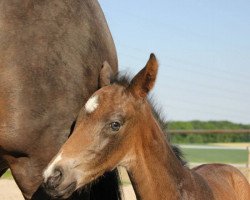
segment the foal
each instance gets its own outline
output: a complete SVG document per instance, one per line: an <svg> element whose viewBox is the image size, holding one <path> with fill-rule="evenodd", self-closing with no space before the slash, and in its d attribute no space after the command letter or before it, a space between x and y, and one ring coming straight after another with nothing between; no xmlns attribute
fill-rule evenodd
<svg viewBox="0 0 250 200"><path fill-rule="evenodd" d="M63 197L67 196L69 192L84 186L100 176L118 166L122 166L126 168L138 199L147 200L175 200L180 199L211 200L215 199L226 200L250 200L250 187L245 177L235 168L229 165L217 164L212 164L202 165L191 170L184 166L174 153L152 112L151 107L147 100L147 95L154 85L158 69L158 64L154 55L152 54L147 64L133 79L129 85L119 83L109 84L110 71L107 62L103 67L100 78L100 83L103 87L95 93L88 101L82 110L77 122L75 130L72 135L62 148L57 156L48 167L44 174L46 186L53 195ZM48 187L52 184L54 187Z"/></svg>

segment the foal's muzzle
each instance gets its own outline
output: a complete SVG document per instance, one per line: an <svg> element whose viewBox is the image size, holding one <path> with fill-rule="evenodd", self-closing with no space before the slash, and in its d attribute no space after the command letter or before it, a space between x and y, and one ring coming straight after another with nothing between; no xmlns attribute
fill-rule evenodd
<svg viewBox="0 0 250 200"><path fill-rule="evenodd" d="M48 177L46 182L44 184L45 188L48 189L54 189L59 185L62 180L63 173L61 169L55 169L53 173L49 176L51 177Z"/></svg>
<svg viewBox="0 0 250 200"><path fill-rule="evenodd" d="M51 174L43 184L45 190L51 197L56 198L67 198L75 191L76 187L76 181L68 181L63 179L65 179L63 169L61 168L56 168Z"/></svg>

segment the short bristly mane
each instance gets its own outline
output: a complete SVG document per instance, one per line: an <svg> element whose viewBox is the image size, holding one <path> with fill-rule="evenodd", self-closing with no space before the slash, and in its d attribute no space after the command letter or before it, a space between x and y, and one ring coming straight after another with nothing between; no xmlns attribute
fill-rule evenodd
<svg viewBox="0 0 250 200"><path fill-rule="evenodd" d="M158 106L153 99L153 98L151 95L148 99L149 104L150 103L153 114L158 123L165 134L166 141L167 140L168 140L175 155L182 164L182 165L186 165L187 163L184 158L183 154L180 148L177 146L170 143L170 136L168 132L167 132L165 128L166 120L165 121ZM111 84L116 84L121 85L125 87L129 86L131 79L129 74L125 74L117 73L112 79Z"/></svg>

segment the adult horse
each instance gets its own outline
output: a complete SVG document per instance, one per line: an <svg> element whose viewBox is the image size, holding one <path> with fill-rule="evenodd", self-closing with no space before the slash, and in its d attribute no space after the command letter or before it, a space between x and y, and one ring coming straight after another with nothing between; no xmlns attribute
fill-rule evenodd
<svg viewBox="0 0 250 200"><path fill-rule="evenodd" d="M25 199L40 199L44 200L48 198L39 187L42 181L42 172L44 168L66 140L70 134L79 110L87 99L98 87L98 74L105 60L112 64L113 70L117 72L117 57L113 41L104 16L97 0L0 0L0 7L0 172L1 176L9 167ZM93 187L91 192L84 195L88 197L82 199L119 199L118 185L116 175L112 172L103 178L98 184Z"/></svg>

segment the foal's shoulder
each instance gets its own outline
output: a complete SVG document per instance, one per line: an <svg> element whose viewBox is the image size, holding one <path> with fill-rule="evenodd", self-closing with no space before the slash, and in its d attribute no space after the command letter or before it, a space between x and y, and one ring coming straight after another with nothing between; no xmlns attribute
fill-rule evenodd
<svg viewBox="0 0 250 200"><path fill-rule="evenodd" d="M225 195L227 197L223 199L239 199L246 200L250 198L250 186L245 176L235 167L230 165L214 163L215 164L204 164L196 167L192 169L193 172L198 174L202 176L209 186L214 192L215 199L221 197L221 195Z"/></svg>

